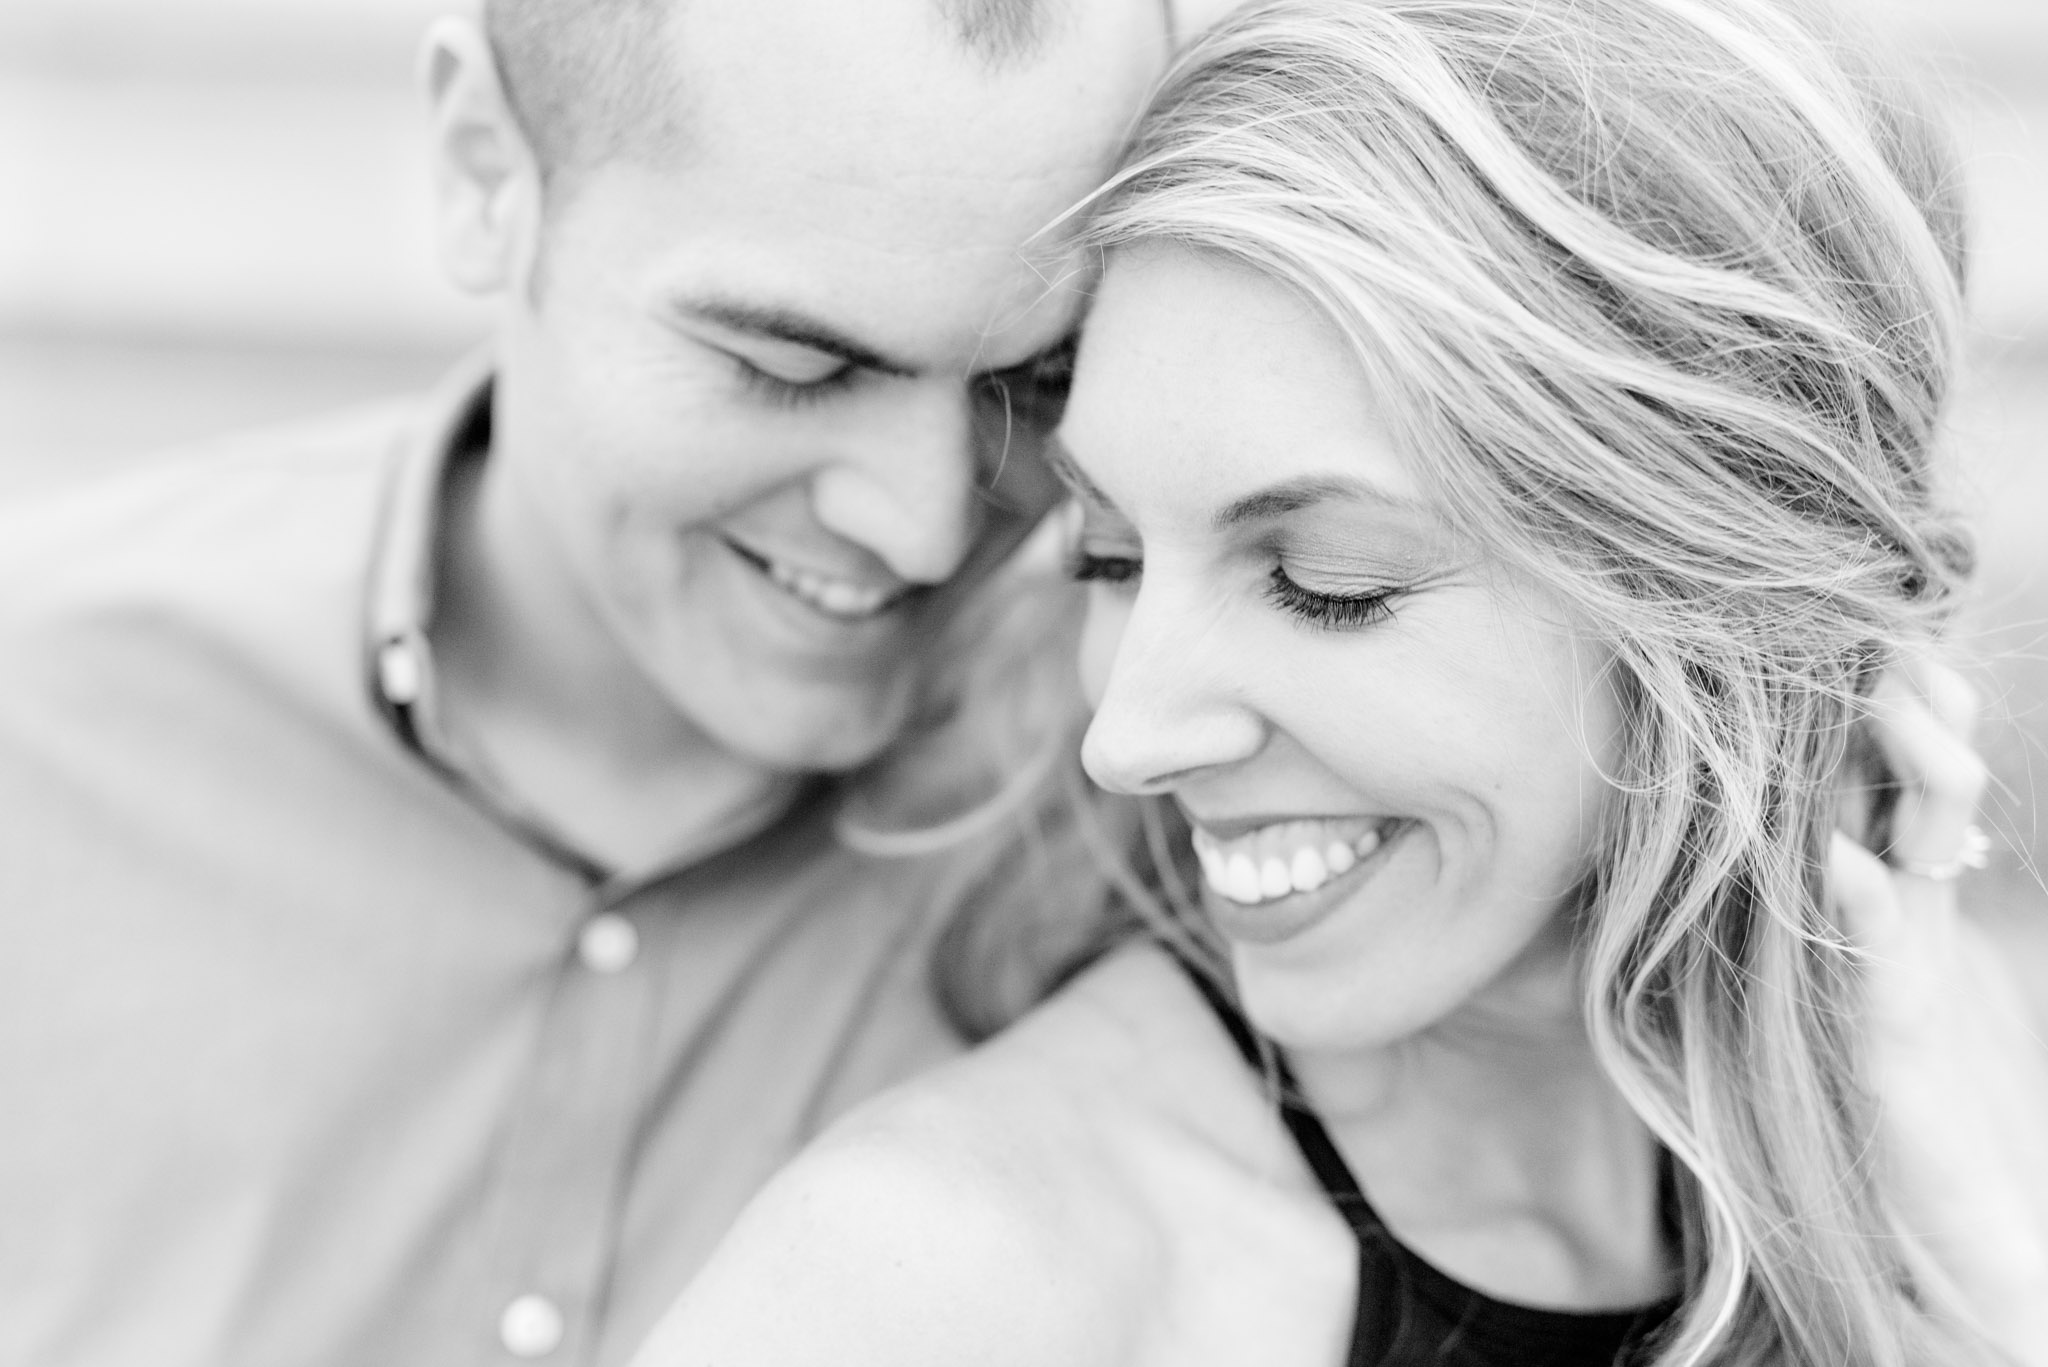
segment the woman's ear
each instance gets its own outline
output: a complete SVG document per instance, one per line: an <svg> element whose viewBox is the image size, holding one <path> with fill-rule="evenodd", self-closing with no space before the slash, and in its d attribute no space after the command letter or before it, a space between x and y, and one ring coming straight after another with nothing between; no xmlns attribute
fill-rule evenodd
<svg viewBox="0 0 2048 1367"><path fill-rule="evenodd" d="M430 26L423 43L419 72L430 104L438 251L444 271L457 288L476 294L496 293L523 279L536 250L541 219L541 176L538 161L506 94L489 41L475 20L447 15Z"/></svg>

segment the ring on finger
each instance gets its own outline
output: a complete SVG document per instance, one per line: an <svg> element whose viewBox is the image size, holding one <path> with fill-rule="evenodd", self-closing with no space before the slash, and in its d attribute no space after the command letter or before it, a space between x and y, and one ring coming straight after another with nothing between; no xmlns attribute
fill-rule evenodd
<svg viewBox="0 0 2048 1367"><path fill-rule="evenodd" d="M1917 861L1891 854L1886 855L1886 862L1901 873L1937 882L1953 881L1965 871L1983 869L1988 865L1992 842L1989 836L1979 827L1973 824L1964 829L1960 847L1955 856L1945 861Z"/></svg>

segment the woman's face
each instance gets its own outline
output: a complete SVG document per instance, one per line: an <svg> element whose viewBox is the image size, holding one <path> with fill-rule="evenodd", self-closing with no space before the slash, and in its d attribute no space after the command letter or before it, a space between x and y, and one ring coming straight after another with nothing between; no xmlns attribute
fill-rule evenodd
<svg viewBox="0 0 2048 1367"><path fill-rule="evenodd" d="M1112 264L1089 322L1062 435L1068 475L1084 508L1076 566L1094 585L1080 664L1096 714L1083 750L1090 775L1114 791L1172 795L1193 822L1208 911L1231 945L1246 1007L1275 1038L1304 1049L1377 1047L1459 1019L1519 1025L1573 1011L1564 906L1588 867L1618 744L1618 707L1607 680L1608 651L1572 632L1561 609L1448 528L1388 436L1362 372L1329 322L1291 290L1222 259L1160 249L1121 254Z"/></svg>

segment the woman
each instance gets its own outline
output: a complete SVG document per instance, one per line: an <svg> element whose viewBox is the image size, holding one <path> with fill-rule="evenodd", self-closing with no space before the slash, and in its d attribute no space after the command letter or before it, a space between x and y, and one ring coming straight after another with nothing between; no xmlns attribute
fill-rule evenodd
<svg viewBox="0 0 2048 1367"><path fill-rule="evenodd" d="M1969 704L1925 657L1967 569L1964 544L1940 507L1936 436L1958 332L1961 232L1952 164L1900 85L1824 15L1753 0L1280 0L1235 17L1191 52L1155 102L1125 169L1088 209L1106 265L1063 429L1090 610L1081 648L1088 774L1185 839L1128 898L1161 901L1155 932L1107 955L991 1046L848 1121L767 1192L648 1348L648 1363L1947 1363L2048 1358L2037 1186L2004 1142L2031 1143L2040 1080L2022 1046L1958 1033L2017 1023L1955 996L1952 877L1979 784L1959 735Z"/></svg>

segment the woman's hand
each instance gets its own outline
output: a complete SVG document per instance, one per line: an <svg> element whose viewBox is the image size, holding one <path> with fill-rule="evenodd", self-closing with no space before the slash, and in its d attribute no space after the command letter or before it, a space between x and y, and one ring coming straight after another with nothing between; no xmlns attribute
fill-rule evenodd
<svg viewBox="0 0 2048 1367"><path fill-rule="evenodd" d="M2048 1055L2037 1024L1982 933L1958 913L1956 862L1967 847L1986 772L1968 743L1978 708L1973 692L1952 670L1928 664L1890 670L1872 693L1869 722L1899 788L1890 845L1881 858L1843 834L1835 836L1830 873L1845 925L1868 954L1869 1052L1886 1125L1887 1149L1906 1217L1929 1255L1995 1340L2025 1363L2048 1364Z"/></svg>

